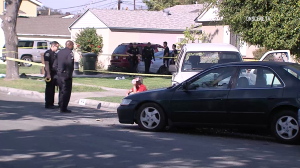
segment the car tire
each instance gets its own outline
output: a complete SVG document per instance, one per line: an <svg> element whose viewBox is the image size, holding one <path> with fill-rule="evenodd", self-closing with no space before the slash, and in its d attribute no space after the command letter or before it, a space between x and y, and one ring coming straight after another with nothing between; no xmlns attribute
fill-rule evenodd
<svg viewBox="0 0 300 168"><path fill-rule="evenodd" d="M273 134L273 135L279 142L284 143L292 144L294 143L298 143L300 138L300 131L299 124L297 118L297 114L294 112L290 110L284 110L274 115L273 118L271 125L271 130Z"/></svg>
<svg viewBox="0 0 300 168"><path fill-rule="evenodd" d="M166 75L170 74L169 73L168 69L164 66L161 66L158 71L158 74Z"/></svg>
<svg viewBox="0 0 300 168"><path fill-rule="evenodd" d="M137 123L142 130L156 132L162 131L165 129L166 125L166 119L165 114L161 107L158 105L154 103L145 103L147 104L143 104L138 110L137 115L137 120L136 118Z"/></svg>
<svg viewBox="0 0 300 168"><path fill-rule="evenodd" d="M32 58L29 56L24 56L23 55L22 60L27 61L33 62ZM21 66L30 67L33 65L31 64L25 63L21 63Z"/></svg>

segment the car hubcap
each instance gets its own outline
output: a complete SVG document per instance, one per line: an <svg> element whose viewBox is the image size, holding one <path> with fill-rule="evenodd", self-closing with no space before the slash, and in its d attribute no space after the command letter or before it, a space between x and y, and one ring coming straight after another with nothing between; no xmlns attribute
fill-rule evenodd
<svg viewBox="0 0 300 168"><path fill-rule="evenodd" d="M284 116L279 119L278 120L276 126L276 130L278 135L282 138L287 140L292 139L298 134L299 128L298 122L292 117L290 116Z"/></svg>
<svg viewBox="0 0 300 168"><path fill-rule="evenodd" d="M25 58L24 61L32 62L31 59L27 58ZM25 66L30 66L32 64L28 63L24 63Z"/></svg>
<svg viewBox="0 0 300 168"><path fill-rule="evenodd" d="M148 129L152 129L156 128L159 125L160 121L161 118L159 113L155 108L151 107L148 107L144 109L141 114L140 119L143 126Z"/></svg>

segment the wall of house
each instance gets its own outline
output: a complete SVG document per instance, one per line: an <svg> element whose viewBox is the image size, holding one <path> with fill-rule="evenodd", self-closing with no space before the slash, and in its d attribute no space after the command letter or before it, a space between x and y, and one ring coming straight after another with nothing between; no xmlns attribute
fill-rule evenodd
<svg viewBox="0 0 300 168"><path fill-rule="evenodd" d="M212 25L208 25L206 26L202 26L202 32L207 34L208 36L208 41L211 43L223 43L224 35L224 26ZM229 35L230 37L230 34Z"/></svg>
<svg viewBox="0 0 300 168"><path fill-rule="evenodd" d="M19 10L20 10L26 13L27 14L21 14L22 16L35 17L37 16L37 5L27 0L23 0L22 2Z"/></svg>
<svg viewBox="0 0 300 168"><path fill-rule="evenodd" d="M4 7L4 0L0 0L0 15L3 15Z"/></svg>

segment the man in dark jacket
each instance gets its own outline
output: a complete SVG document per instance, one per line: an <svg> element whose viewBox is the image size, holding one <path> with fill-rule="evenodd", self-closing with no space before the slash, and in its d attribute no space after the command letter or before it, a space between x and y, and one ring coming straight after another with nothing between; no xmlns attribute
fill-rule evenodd
<svg viewBox="0 0 300 168"><path fill-rule="evenodd" d="M74 69L74 56L72 51L74 47L74 43L70 40L66 42L66 48L62 49L58 54L57 58L58 62L58 72L59 94L59 98L60 112L65 113L69 113L72 111L67 109L68 104L71 96L72 86L72 76Z"/></svg>
<svg viewBox="0 0 300 168"><path fill-rule="evenodd" d="M151 64L152 57L155 62L154 51L155 50L151 47L151 43L149 42L148 42L147 46L145 46L142 52L142 58L145 64L145 73L149 73L149 69Z"/></svg>
<svg viewBox="0 0 300 168"><path fill-rule="evenodd" d="M44 53L45 72L45 76L47 81L46 80L45 97L45 108L49 109L53 109L57 107L54 106L55 86L57 85L56 76L57 74L56 69L53 68L53 65L56 58L56 51L57 51L59 47L59 43L55 41L54 40L51 44L51 48Z"/></svg>

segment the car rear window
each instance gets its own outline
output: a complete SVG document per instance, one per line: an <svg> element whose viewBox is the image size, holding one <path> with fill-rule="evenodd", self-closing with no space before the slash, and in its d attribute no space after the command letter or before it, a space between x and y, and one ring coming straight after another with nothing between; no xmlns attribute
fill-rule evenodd
<svg viewBox="0 0 300 168"><path fill-rule="evenodd" d="M196 71L203 70L212 66L216 64L226 63L235 62L242 62L242 60L240 54L237 52L224 51L220 52L210 51L206 51L202 52L187 52L185 56L182 68L182 71Z"/></svg>
<svg viewBox="0 0 300 168"><path fill-rule="evenodd" d="M300 80L300 65L296 64L291 64L287 66L282 67L285 69L283 70L285 70L291 74L292 75L299 80Z"/></svg>
<svg viewBox="0 0 300 168"><path fill-rule="evenodd" d="M125 54L126 52L127 45L120 45L114 50L113 54Z"/></svg>

